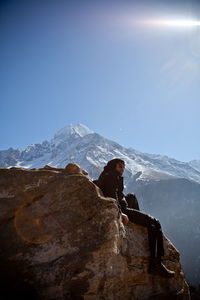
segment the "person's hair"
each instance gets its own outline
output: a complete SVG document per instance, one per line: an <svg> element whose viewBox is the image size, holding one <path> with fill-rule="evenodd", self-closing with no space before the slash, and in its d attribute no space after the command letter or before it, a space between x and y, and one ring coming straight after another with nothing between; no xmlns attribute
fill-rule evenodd
<svg viewBox="0 0 200 300"><path fill-rule="evenodd" d="M104 170L105 172L113 170L115 170L115 168L118 162L119 163L123 163L125 166L125 163L122 159L116 158L114 159L113 159L109 161L108 162L106 165L105 167L104 165Z"/></svg>
<svg viewBox="0 0 200 300"><path fill-rule="evenodd" d="M108 162L104 167L104 169L101 173L99 177L99 180L106 172L113 171L114 171L116 167L117 163L121 163L125 165L125 163L122 159L116 158L114 159L113 159L109 161Z"/></svg>

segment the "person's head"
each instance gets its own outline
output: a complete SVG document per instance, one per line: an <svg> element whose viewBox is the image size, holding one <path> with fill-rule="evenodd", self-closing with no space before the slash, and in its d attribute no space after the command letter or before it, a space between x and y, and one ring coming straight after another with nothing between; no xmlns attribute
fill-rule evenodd
<svg viewBox="0 0 200 300"><path fill-rule="evenodd" d="M125 167L125 163L122 159L116 158L111 160L110 160L104 168L104 171L115 171L121 175L123 174Z"/></svg>

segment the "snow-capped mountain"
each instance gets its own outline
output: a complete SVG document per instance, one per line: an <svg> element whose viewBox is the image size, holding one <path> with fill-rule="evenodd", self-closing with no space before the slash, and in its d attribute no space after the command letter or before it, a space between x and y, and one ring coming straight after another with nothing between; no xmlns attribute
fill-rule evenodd
<svg viewBox="0 0 200 300"><path fill-rule="evenodd" d="M80 124L75 126L69 125L59 130L50 141L45 141L40 144L31 144L26 149L22 150L10 148L7 150L0 151L0 167L8 167L15 166L27 168L37 168L46 165L46 164L58 167L63 167L69 162L75 162L88 171L91 177L96 177L108 161L114 157L120 157L126 161L126 172L130 175L138 174L138 180L148 180L152 179L156 180L165 179L173 177L184 178L200 182L200 162L196 161L193 161L189 163L179 161L165 156L143 153L130 148L126 148L111 140L107 139L91 130L87 126Z"/></svg>
<svg viewBox="0 0 200 300"><path fill-rule="evenodd" d="M87 171L92 179L96 179L99 175L106 163L111 159L117 157L122 158L126 164L124 175L125 189L125 193L131 192L136 194L138 198L141 210L152 215L160 220L164 231L177 247L180 251L182 264L186 274L187 280L193 283L200 283L200 227L199 222L200 200L200 160L194 160L190 162L183 162L164 156L139 152L132 148L126 148L115 142L105 138L81 123L75 126L69 125L56 132L51 140L40 143L30 145L23 150L10 148L6 150L0 151L0 167L11 167L38 168L48 164L57 167L64 167L70 162L78 163L81 167ZM192 246L188 253L188 246L190 243Z"/></svg>

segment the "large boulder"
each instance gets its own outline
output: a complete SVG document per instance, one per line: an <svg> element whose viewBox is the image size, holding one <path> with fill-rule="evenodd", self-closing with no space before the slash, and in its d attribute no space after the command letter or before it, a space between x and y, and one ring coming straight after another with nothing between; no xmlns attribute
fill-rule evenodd
<svg viewBox="0 0 200 300"><path fill-rule="evenodd" d="M46 166L42 168L29 170L21 168L0 169L0 267L1 273L0 284L1 288L0 293L2 299L57 299L61 300L66 299L74 300L78 299L93 300L162 299L190 299L189 291L180 262L180 253L164 235L165 256L163 261L167 267L175 271L175 277L169 279L148 273L149 255L148 237L146 228L130 222L124 226L115 199L103 197L101 190L93 183L87 172L81 169L78 165L72 163L61 169Z"/></svg>

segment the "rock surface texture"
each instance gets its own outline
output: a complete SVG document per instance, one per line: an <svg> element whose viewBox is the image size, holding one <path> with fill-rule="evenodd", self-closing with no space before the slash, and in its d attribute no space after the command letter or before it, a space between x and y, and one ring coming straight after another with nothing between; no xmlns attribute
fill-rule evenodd
<svg viewBox="0 0 200 300"><path fill-rule="evenodd" d="M147 229L143 227L130 222L126 226L122 223L115 199L103 197L101 190L94 184L86 172L75 164L69 164L64 168L53 168L49 166L42 168L29 170L21 168L0 169L0 237L1 241L0 254L1 281L0 282L2 299L41 299L99 300L170 299L190 299L189 290L180 262L180 253L164 235L165 256L163 261L165 265L176 273L175 277L170 279L164 278L157 275L152 275L147 272L149 264L149 251Z"/></svg>

